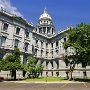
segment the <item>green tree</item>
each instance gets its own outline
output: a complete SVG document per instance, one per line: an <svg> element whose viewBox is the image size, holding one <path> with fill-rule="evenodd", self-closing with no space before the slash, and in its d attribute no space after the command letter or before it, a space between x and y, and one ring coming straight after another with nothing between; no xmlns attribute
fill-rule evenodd
<svg viewBox="0 0 90 90"><path fill-rule="evenodd" d="M1 71L3 66L1 61L3 60L1 58L0 63L0 71Z"/></svg>
<svg viewBox="0 0 90 90"><path fill-rule="evenodd" d="M64 54L64 60L66 63L67 61L70 66L69 74L70 76L69 75L69 80L72 80L72 73L75 67L75 64L81 63L82 65L82 67L87 67L85 66L89 65L90 61L90 24L82 23L80 24L79 24L75 27L77 28L72 28L71 26L67 33L65 33L65 34L68 39L68 40L63 43L65 49L67 50L68 48L72 48L73 51L74 49L74 53L71 54L71 55L67 53L66 54L65 56ZM86 75L86 71L85 70L84 75Z"/></svg>
<svg viewBox="0 0 90 90"><path fill-rule="evenodd" d="M21 54L18 48L15 48L12 54L8 54L5 58L1 60L2 70L6 71L9 70L10 70L12 78L13 76L15 81L16 78L16 70L23 70L24 69L24 65L22 64L21 63L20 58L20 54Z"/></svg>
<svg viewBox="0 0 90 90"><path fill-rule="evenodd" d="M43 65L41 64L36 65L36 59L33 57L29 57L31 56L27 57L27 64L26 62L27 71L29 74L28 73L29 77L31 77L35 78L39 77L40 74L43 70Z"/></svg>

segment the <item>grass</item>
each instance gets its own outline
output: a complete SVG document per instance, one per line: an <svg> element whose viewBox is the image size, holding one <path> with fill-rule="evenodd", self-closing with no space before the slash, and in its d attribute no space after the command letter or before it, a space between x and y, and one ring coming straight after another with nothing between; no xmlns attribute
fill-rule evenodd
<svg viewBox="0 0 90 90"><path fill-rule="evenodd" d="M52 81L60 81L58 82L63 81L67 80L65 78L55 77L46 77L48 78L44 77L40 77L38 78L28 78L20 80L22 81L28 81L26 82L35 81L46 81L44 82L49 81L51 82Z"/></svg>
<svg viewBox="0 0 90 90"><path fill-rule="evenodd" d="M42 81L40 82L47 82L45 81L50 82L57 82L55 81L60 82L61 80L61 82L65 81L69 81L64 77L59 78L61 77L46 77L48 78L44 77L40 77L38 78L29 78L17 79L15 81L20 81L31 82L35 82L40 81L38 82ZM86 82L90 82L90 78L85 79L81 78L75 78L72 80L77 81L84 82L82 81ZM5 81L13 81L15 80L13 79L5 79Z"/></svg>

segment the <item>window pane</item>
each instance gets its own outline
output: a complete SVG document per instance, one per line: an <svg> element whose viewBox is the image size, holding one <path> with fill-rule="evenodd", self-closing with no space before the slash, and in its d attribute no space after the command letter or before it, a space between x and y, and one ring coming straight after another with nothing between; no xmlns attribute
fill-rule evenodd
<svg viewBox="0 0 90 90"><path fill-rule="evenodd" d="M43 42L41 42L41 47L43 47Z"/></svg>
<svg viewBox="0 0 90 90"><path fill-rule="evenodd" d="M7 30L8 28L8 24L5 23L3 27L3 30Z"/></svg>
<svg viewBox="0 0 90 90"><path fill-rule="evenodd" d="M15 42L14 46L16 47L14 48L18 47L19 40L16 39Z"/></svg>
<svg viewBox="0 0 90 90"><path fill-rule="evenodd" d="M6 37L2 36L1 41L1 45L4 46L6 41Z"/></svg>
<svg viewBox="0 0 90 90"><path fill-rule="evenodd" d="M23 64L26 64L27 62L27 58L25 57L23 61Z"/></svg>
<svg viewBox="0 0 90 90"><path fill-rule="evenodd" d="M36 40L36 45L38 45L38 40Z"/></svg>
<svg viewBox="0 0 90 90"><path fill-rule="evenodd" d="M46 27L43 27L43 31L45 34L46 30Z"/></svg>
<svg viewBox="0 0 90 90"><path fill-rule="evenodd" d="M28 51L28 43L25 43L25 51Z"/></svg>
<svg viewBox="0 0 90 90"><path fill-rule="evenodd" d="M29 36L29 32L25 31L26 37L27 39Z"/></svg>
<svg viewBox="0 0 90 90"><path fill-rule="evenodd" d="M58 45L58 40L56 43L56 48Z"/></svg>
<svg viewBox="0 0 90 90"><path fill-rule="evenodd" d="M18 36L20 32L20 28L17 27L16 29L16 33Z"/></svg>

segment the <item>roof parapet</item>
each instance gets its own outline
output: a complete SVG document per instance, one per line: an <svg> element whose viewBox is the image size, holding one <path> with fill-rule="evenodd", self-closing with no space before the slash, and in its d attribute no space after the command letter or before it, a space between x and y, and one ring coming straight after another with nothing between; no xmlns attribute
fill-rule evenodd
<svg viewBox="0 0 90 90"><path fill-rule="evenodd" d="M12 14L6 11L1 7L0 13L1 12L11 17L12 17L22 20L28 24L28 25L33 26L33 23L31 22L27 22L25 18L15 15L17 14Z"/></svg>

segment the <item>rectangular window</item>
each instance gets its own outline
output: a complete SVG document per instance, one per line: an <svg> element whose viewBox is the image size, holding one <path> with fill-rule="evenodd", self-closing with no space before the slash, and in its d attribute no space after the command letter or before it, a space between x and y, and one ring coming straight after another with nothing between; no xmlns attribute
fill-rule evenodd
<svg viewBox="0 0 90 90"><path fill-rule="evenodd" d="M48 69L48 63L50 63L46 61L46 69Z"/></svg>
<svg viewBox="0 0 90 90"><path fill-rule="evenodd" d="M53 62L51 60L51 64L53 70Z"/></svg>
<svg viewBox="0 0 90 90"><path fill-rule="evenodd" d="M36 27L36 31L37 33L37 29Z"/></svg>
<svg viewBox="0 0 90 90"><path fill-rule="evenodd" d="M29 36L29 32L25 31L26 38L30 37Z"/></svg>
<svg viewBox="0 0 90 90"><path fill-rule="evenodd" d="M42 28L39 28L39 33L42 33Z"/></svg>
<svg viewBox="0 0 90 90"><path fill-rule="evenodd" d="M5 46L6 38L7 37L2 36L1 41L1 46Z"/></svg>
<svg viewBox="0 0 90 90"><path fill-rule="evenodd" d="M46 27L43 27L43 31L45 34L46 30Z"/></svg>
<svg viewBox="0 0 90 90"><path fill-rule="evenodd" d="M14 47L17 48L19 43L19 40L15 39L15 42Z"/></svg>
<svg viewBox="0 0 90 90"><path fill-rule="evenodd" d="M53 47L53 43L51 43L52 49Z"/></svg>
<svg viewBox="0 0 90 90"><path fill-rule="evenodd" d="M59 68L59 61L56 61L57 69Z"/></svg>
<svg viewBox="0 0 90 90"><path fill-rule="evenodd" d="M28 43L25 43L25 51L28 51Z"/></svg>
<svg viewBox="0 0 90 90"><path fill-rule="evenodd" d="M50 34L50 29L49 30L48 28L47 33Z"/></svg>
<svg viewBox="0 0 90 90"><path fill-rule="evenodd" d="M43 54L43 50L41 50L41 57Z"/></svg>
<svg viewBox="0 0 90 90"><path fill-rule="evenodd" d="M57 49L56 52L57 56L59 52Z"/></svg>
<svg viewBox="0 0 90 90"><path fill-rule="evenodd" d="M57 78L59 76L59 72L56 72Z"/></svg>
<svg viewBox="0 0 90 90"><path fill-rule="evenodd" d="M47 27L47 33L50 34L50 29L51 28Z"/></svg>
<svg viewBox="0 0 90 90"><path fill-rule="evenodd" d="M25 57L23 61L23 64L26 64L27 62L27 58Z"/></svg>
<svg viewBox="0 0 90 90"><path fill-rule="evenodd" d="M54 31L52 27L52 35Z"/></svg>
<svg viewBox="0 0 90 90"><path fill-rule="evenodd" d="M58 47L58 40L56 43L56 47Z"/></svg>
<svg viewBox="0 0 90 90"><path fill-rule="evenodd" d="M41 47L43 47L43 42L41 42Z"/></svg>
<svg viewBox="0 0 90 90"><path fill-rule="evenodd" d="M36 40L36 45L38 45L38 40Z"/></svg>
<svg viewBox="0 0 90 90"><path fill-rule="evenodd" d="M35 49L35 55L37 55L37 49Z"/></svg>
<svg viewBox="0 0 90 90"><path fill-rule="evenodd" d="M52 52L52 59L53 57L53 50Z"/></svg>
<svg viewBox="0 0 90 90"><path fill-rule="evenodd" d="M46 43L46 48L48 48L48 43Z"/></svg>
<svg viewBox="0 0 90 90"><path fill-rule="evenodd" d="M46 56L48 56L48 52L46 50Z"/></svg>
<svg viewBox="0 0 90 90"><path fill-rule="evenodd" d="M46 76L48 76L48 72L46 72Z"/></svg>
<svg viewBox="0 0 90 90"><path fill-rule="evenodd" d="M16 33L18 36L20 32L20 28L17 27L16 29Z"/></svg>
<svg viewBox="0 0 90 90"><path fill-rule="evenodd" d="M66 38L64 38L64 42L66 42Z"/></svg>
<svg viewBox="0 0 90 90"><path fill-rule="evenodd" d="M52 75L53 77L53 73L52 71Z"/></svg>
<svg viewBox="0 0 90 90"><path fill-rule="evenodd" d="M8 28L8 24L4 23L3 29L5 32Z"/></svg>
<svg viewBox="0 0 90 90"><path fill-rule="evenodd" d="M32 45L32 53L34 53L34 45Z"/></svg>

